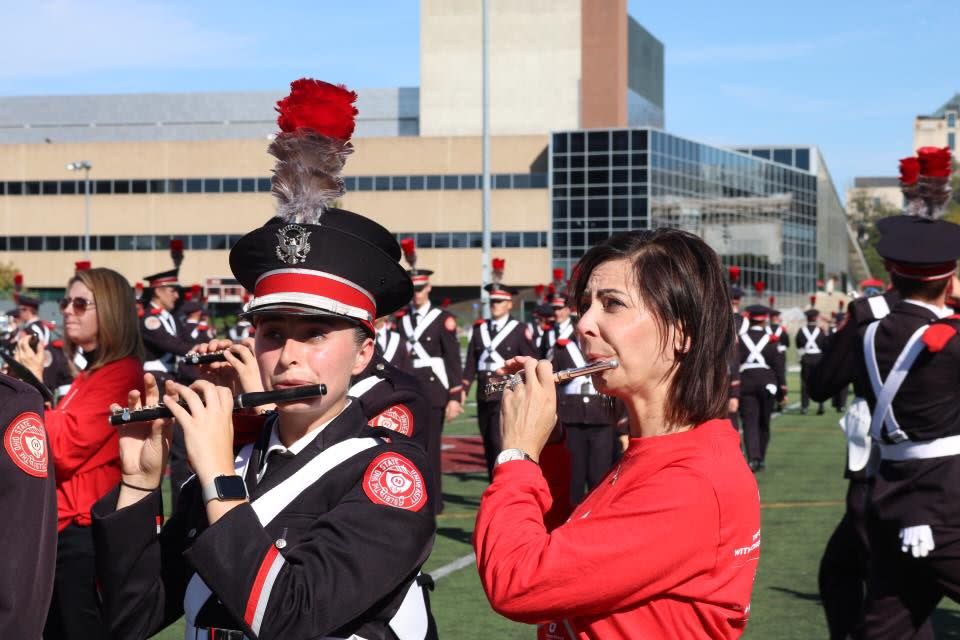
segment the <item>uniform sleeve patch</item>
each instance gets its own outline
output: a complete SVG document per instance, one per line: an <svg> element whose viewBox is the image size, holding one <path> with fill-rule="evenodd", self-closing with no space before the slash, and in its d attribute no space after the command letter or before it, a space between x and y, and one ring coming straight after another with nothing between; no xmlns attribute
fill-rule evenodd
<svg viewBox="0 0 960 640"><path fill-rule="evenodd" d="M46 434L42 420L38 414L31 412L24 412L17 416L8 426L4 435L4 446L9 456L18 467L29 475L41 478L47 478L48 458L48 450Z"/></svg>
<svg viewBox="0 0 960 640"><path fill-rule="evenodd" d="M154 316L148 316L144 321L144 325L147 330L153 331L157 330L161 327L161 323L160 319Z"/></svg>
<svg viewBox="0 0 960 640"><path fill-rule="evenodd" d="M384 453L375 458L366 469L363 479L363 488L367 496L373 503L417 512L427 504L427 496L423 476L414 464L405 457L396 453Z"/></svg>
<svg viewBox="0 0 960 640"><path fill-rule="evenodd" d="M922 339L930 352L940 352L946 345L957 333L957 329L951 325L938 323L930 326L924 333Z"/></svg>
<svg viewBox="0 0 960 640"><path fill-rule="evenodd" d="M451 332L455 332L457 328L457 323L455 317L449 314L444 321L444 326L447 330Z"/></svg>
<svg viewBox="0 0 960 640"><path fill-rule="evenodd" d="M402 404L396 404L389 407L373 418L368 423L369 426L386 428L409 437L412 436L414 429L414 422L412 413L409 408Z"/></svg>

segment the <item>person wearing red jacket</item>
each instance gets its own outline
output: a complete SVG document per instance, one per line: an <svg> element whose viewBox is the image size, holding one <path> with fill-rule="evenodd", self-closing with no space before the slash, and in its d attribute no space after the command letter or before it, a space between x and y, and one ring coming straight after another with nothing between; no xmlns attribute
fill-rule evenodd
<svg viewBox="0 0 960 640"><path fill-rule="evenodd" d="M143 387L143 349L139 334L132 286L119 274L104 267L77 272L68 284L67 295L60 304L64 316L65 352L71 361L77 348L81 348L88 364L77 376L56 409L47 410L44 415L56 481L59 538L53 596L43 636L47 639L106 638L96 599L94 549L91 527L91 507L101 496L109 492L120 480L119 442L116 430L108 424L109 407L114 403L126 405L128 392ZM43 345L31 350L28 340L22 340L17 346L17 357L36 373L42 373Z"/></svg>
<svg viewBox="0 0 960 640"><path fill-rule="evenodd" d="M760 507L757 485L739 449L739 435L726 418L729 386L728 353L734 342L727 289L717 255L699 238L681 230L661 229L621 233L590 249L581 261L574 281L581 318L576 329L587 361L617 359L617 367L592 376L598 391L621 400L629 412L630 443L621 460L560 526L551 529L544 517L554 503L539 459L556 421L556 392L551 363L523 357L506 362L505 373L523 370L526 378L505 391L502 414L504 452L499 456L492 483L480 501L474 541L481 581L493 609L512 620L538 624L539 639L736 638L743 633L749 618L751 593L760 553Z"/></svg>

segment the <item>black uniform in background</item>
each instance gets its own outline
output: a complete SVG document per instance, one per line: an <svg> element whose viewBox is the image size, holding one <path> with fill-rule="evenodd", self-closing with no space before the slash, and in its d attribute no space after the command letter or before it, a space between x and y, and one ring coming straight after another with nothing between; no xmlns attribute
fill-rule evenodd
<svg viewBox="0 0 960 640"><path fill-rule="evenodd" d="M571 380L557 388L557 415L566 435L566 442L571 458L571 504L578 504L588 492L597 486L609 469L616 456L614 447L617 442L616 421L612 399L600 396L594 387L589 375ZM573 322L569 320L554 327L555 338L550 357L555 371L582 366L586 363L578 344Z"/></svg>
<svg viewBox="0 0 960 640"><path fill-rule="evenodd" d="M748 463L754 471L765 468L765 456L770 437L770 418L775 400L785 386L783 355L777 349L775 339L765 333L763 326L755 324L739 337L740 402L739 413L742 421L743 435ZM756 353L752 352L748 344L752 346Z"/></svg>
<svg viewBox="0 0 960 640"><path fill-rule="evenodd" d="M166 379L173 379L179 382L193 382L177 378L176 356L182 356L194 349L196 343L186 338L181 324L174 315L159 307L151 305L147 308L147 312L140 320L141 334L145 352L144 370L154 375L162 392ZM179 424L174 422L169 463L171 486L171 499L174 509L178 500L181 486L192 474L187 458L183 434Z"/></svg>
<svg viewBox="0 0 960 640"><path fill-rule="evenodd" d="M846 511L828 541L819 565L818 583L831 640L842 640L851 636L862 620L870 554L866 512L875 469L879 462L878 452L874 451L867 463L857 462L852 470L849 452L843 475L849 480L846 498ZM867 379L858 377L855 363L862 351L859 335L866 326L887 314L901 297L894 289L881 295L853 300L848 307L845 322L826 338L822 347L823 353L811 367L807 379L807 390L810 397L821 404L849 384L853 385L856 398L864 398L870 385ZM932 628L928 623L922 633L918 633L917 638L933 638Z"/></svg>
<svg viewBox="0 0 960 640"><path fill-rule="evenodd" d="M426 451L428 441L430 410L422 384L412 375L389 363L380 352L378 347L368 366L359 374L352 379L348 395L360 403L369 425L388 429L401 434L415 441Z"/></svg>
<svg viewBox="0 0 960 640"><path fill-rule="evenodd" d="M477 386L478 426L481 434L488 473L488 478L492 480L492 470L497 456L503 447L500 429L500 407L503 393L487 394L485 390L489 379L504 362L516 356L537 357L537 351L532 342L528 327L507 315L498 323L493 320L478 320L475 324L467 350L463 375L463 389L468 390L476 378Z"/></svg>
<svg viewBox="0 0 960 640"><path fill-rule="evenodd" d="M740 363L739 348L735 343L729 352L728 367L730 374L730 387L728 395L729 399L736 398L739 402L741 391L741 382L739 368ZM748 324L746 320L741 314L734 312L732 315L732 320L737 337L745 331ZM739 408L737 411L728 411L728 418L737 430L741 431Z"/></svg>
<svg viewBox="0 0 960 640"><path fill-rule="evenodd" d="M409 372L412 368L411 357L407 349L402 335L396 330L385 325L376 331L375 340L378 352L386 362L402 370Z"/></svg>
<svg viewBox="0 0 960 640"><path fill-rule="evenodd" d="M812 372L823 356L823 350L827 342L827 336L815 321L809 321L798 330L795 339L796 348L799 355L801 370L801 412L806 413L810 403L809 385ZM823 414L823 402L818 405L818 415Z"/></svg>
<svg viewBox="0 0 960 640"><path fill-rule="evenodd" d="M0 450L0 509L6 524L0 530L4 551L0 555L0 638L37 640L41 637L52 596L57 544L57 509L54 472L43 422L43 402L39 394L30 386L0 373L0 424L4 445Z"/></svg>
<svg viewBox="0 0 960 640"><path fill-rule="evenodd" d="M438 307L427 306L420 309L410 306L398 326L410 357L410 371L423 386L430 409L430 417L427 428L429 471L434 476L431 486L442 487L441 450L441 439L446 406L450 400L460 401L463 390L461 381L462 371L456 319L452 314ZM442 491L438 490L431 503L438 514L443 508Z"/></svg>

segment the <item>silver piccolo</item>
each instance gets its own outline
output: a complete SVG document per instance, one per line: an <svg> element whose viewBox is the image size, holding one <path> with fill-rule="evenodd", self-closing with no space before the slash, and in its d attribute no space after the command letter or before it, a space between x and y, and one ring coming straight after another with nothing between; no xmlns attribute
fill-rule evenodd
<svg viewBox="0 0 960 640"><path fill-rule="evenodd" d="M245 408L317 397L327 393L326 384L318 384L293 387L274 391L250 392L238 394L234 398L234 412ZM113 426L118 426L129 423L147 421L162 418L170 418L174 414L164 405L153 405L132 411L127 408L114 412L109 416L109 423ZM185 401L179 401L179 405L185 408L189 408Z"/></svg>
<svg viewBox="0 0 960 640"><path fill-rule="evenodd" d="M562 384L574 378L588 375L619 367L618 359L614 359L597 361L581 367L566 369L553 373L553 379L556 384ZM485 394L490 395L518 385L524 382L524 370L508 375L491 376L485 388Z"/></svg>
<svg viewBox="0 0 960 640"><path fill-rule="evenodd" d="M226 362L225 351L217 351L203 354L190 352L183 357L185 363L193 365L207 364L217 362Z"/></svg>

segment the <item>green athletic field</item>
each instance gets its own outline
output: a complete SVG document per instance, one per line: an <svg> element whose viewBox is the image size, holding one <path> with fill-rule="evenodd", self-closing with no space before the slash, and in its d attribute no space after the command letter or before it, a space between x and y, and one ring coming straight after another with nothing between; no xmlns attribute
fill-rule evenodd
<svg viewBox="0 0 960 640"><path fill-rule="evenodd" d="M762 537L761 558L752 602L751 621L743 637L750 639L804 640L828 638L817 587L817 573L821 553L843 511L845 483L842 477L845 444L837 424L838 414L828 406L825 416L801 416L796 408L774 419L766 470L757 474L762 502ZM533 639L536 633L532 627L507 621L491 611L482 590L473 564L440 579L432 596L432 608L442 638L458 640ZM486 484L485 473L447 474L444 479L446 510L439 518L436 544L425 569L431 572L472 552L470 541L479 499ZM935 618L937 638L960 638L960 607L945 599ZM447 426L445 435L476 434L475 405L469 405L466 414ZM182 639L182 625L178 624L155 637L165 640ZM799 402L799 384L796 373L790 376L790 403Z"/></svg>

